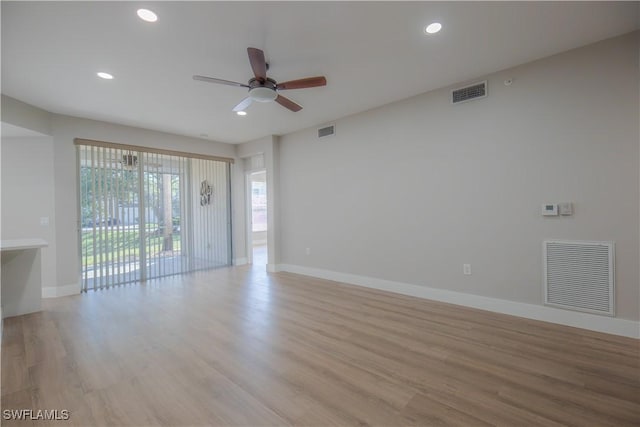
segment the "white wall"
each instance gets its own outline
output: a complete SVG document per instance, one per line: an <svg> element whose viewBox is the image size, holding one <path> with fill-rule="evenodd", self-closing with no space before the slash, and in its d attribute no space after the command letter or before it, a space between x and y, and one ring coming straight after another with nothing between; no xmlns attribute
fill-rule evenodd
<svg viewBox="0 0 640 427"><path fill-rule="evenodd" d="M73 143L74 138L94 139L110 142L137 145L234 158L235 150L233 145L220 143L102 122L59 115L52 115L52 129L54 144L54 171L56 211L56 235L66 237L58 240L57 253L57 286L69 286L77 284L79 279L79 261L77 239L76 160L75 147Z"/></svg>
<svg viewBox="0 0 640 427"><path fill-rule="evenodd" d="M617 318L639 320L639 176L638 37L637 33L574 50L481 78L488 80L489 96L482 100L451 106L449 87L336 121L336 136L317 140L315 128L280 137L280 178L281 263L442 289L531 304L542 305L542 241L546 238L616 241ZM540 214L541 203L573 201L575 216L544 219ZM462 263L471 263L473 275L462 275ZM510 87L503 85L506 78L514 79Z"/></svg>
<svg viewBox="0 0 640 427"><path fill-rule="evenodd" d="M51 135L51 114L48 112L5 95L1 95L2 121L22 128L27 129L46 135Z"/></svg>
<svg viewBox="0 0 640 427"><path fill-rule="evenodd" d="M2 209L1 213L2 239L41 238L48 242L48 247L42 249L42 288L48 288L56 285L56 251L55 214L53 170L53 141L51 137L23 137L7 138L3 137L1 144L1 190ZM48 225L41 225L41 218L48 218Z"/></svg>

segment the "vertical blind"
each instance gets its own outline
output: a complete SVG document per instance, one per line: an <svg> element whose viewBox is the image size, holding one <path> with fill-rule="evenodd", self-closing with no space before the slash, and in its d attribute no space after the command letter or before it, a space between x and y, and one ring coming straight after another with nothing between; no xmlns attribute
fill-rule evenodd
<svg viewBox="0 0 640 427"><path fill-rule="evenodd" d="M148 151L138 147L109 144L86 145L77 140L80 233L81 275L83 290L96 289L200 270L231 265L230 162L226 159L191 157L174 152Z"/></svg>

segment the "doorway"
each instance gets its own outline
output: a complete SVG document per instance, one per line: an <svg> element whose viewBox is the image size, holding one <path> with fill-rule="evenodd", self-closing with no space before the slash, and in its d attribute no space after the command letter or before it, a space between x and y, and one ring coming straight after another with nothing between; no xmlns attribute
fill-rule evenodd
<svg viewBox="0 0 640 427"><path fill-rule="evenodd" d="M267 219L267 194L266 171L262 171L252 172L248 174L248 193L249 197L248 204L248 216L249 220L247 233L248 237L248 252L251 254L250 261L254 266L266 266L268 260L267 237L268 230Z"/></svg>

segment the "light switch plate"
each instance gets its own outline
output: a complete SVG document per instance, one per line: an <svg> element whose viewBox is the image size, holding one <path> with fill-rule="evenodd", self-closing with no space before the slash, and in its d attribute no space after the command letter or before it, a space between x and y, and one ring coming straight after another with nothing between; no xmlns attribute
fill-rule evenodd
<svg viewBox="0 0 640 427"><path fill-rule="evenodd" d="M564 203L559 203L558 206L559 214L564 216L568 216L573 215L573 206L571 202L562 202Z"/></svg>

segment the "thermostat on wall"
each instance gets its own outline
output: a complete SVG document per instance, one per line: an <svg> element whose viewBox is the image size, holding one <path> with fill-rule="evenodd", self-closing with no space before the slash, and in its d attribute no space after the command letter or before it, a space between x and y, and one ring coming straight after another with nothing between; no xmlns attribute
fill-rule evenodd
<svg viewBox="0 0 640 427"><path fill-rule="evenodd" d="M542 207L542 215L545 216L558 216L558 205L556 204L543 204Z"/></svg>

